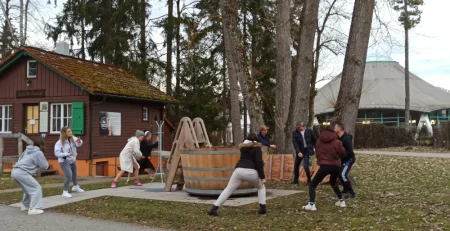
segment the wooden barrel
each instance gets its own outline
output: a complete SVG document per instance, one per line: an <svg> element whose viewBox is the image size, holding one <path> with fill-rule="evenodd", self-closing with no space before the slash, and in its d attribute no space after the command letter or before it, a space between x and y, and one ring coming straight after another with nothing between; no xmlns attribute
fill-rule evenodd
<svg viewBox="0 0 450 231"><path fill-rule="evenodd" d="M180 149L180 151L182 162L185 186L185 190L190 194L197 195L218 196L226 187L235 168L236 163L240 160L240 151L238 147L213 147L211 148L188 148ZM252 194L257 192L256 188L244 181L240 186L232 195L245 195ZM263 149L263 160L267 160L267 149Z"/></svg>

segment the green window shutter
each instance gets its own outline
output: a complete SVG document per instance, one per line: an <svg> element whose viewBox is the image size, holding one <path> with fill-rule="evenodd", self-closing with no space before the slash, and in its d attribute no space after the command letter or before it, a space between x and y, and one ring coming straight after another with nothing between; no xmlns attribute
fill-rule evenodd
<svg viewBox="0 0 450 231"><path fill-rule="evenodd" d="M74 135L84 135L85 131L84 122L85 121L84 116L84 103L82 102L73 102L72 105L72 131Z"/></svg>

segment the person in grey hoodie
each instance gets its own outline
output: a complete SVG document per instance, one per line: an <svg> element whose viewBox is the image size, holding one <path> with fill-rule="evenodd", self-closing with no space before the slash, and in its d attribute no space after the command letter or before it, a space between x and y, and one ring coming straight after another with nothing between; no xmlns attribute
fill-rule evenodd
<svg viewBox="0 0 450 231"><path fill-rule="evenodd" d="M76 192L81 193L85 191L78 186L77 175L77 164L76 166L77 148L82 146L83 142L80 138L73 135L70 127L66 126L61 129L60 136L60 140L57 141L54 147L54 153L58 160L61 168L65 175L64 186L62 197L69 198L73 197L68 192L68 188L71 181L73 182L72 192Z"/></svg>
<svg viewBox="0 0 450 231"><path fill-rule="evenodd" d="M18 162L14 166L12 170L11 175L12 179L19 185L23 192L23 197L21 211L28 211L28 215L36 215L44 213L43 209L42 193L42 189L40 185L33 177L38 167L39 168L44 169L48 169L49 165L43 153L44 143L41 137L31 138L33 145L28 145L25 151L20 155Z"/></svg>

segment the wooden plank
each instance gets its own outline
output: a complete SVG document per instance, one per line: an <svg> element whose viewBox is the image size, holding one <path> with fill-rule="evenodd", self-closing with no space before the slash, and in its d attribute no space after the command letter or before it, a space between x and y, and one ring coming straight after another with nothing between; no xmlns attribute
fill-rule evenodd
<svg viewBox="0 0 450 231"><path fill-rule="evenodd" d="M284 176L284 164L285 160L284 162L285 158L284 159L285 155L282 154L281 156L281 160L280 175L280 180L283 180Z"/></svg>
<svg viewBox="0 0 450 231"><path fill-rule="evenodd" d="M19 138L21 137L21 133L16 133L18 134L0 134L0 138Z"/></svg>
<svg viewBox="0 0 450 231"><path fill-rule="evenodd" d="M269 162L269 179L272 179L272 163L273 155L270 155Z"/></svg>
<svg viewBox="0 0 450 231"><path fill-rule="evenodd" d="M4 144L3 139L0 135L0 175L4 174L3 173L3 160Z"/></svg>
<svg viewBox="0 0 450 231"><path fill-rule="evenodd" d="M18 140L18 156L20 156L23 152L23 144L22 137L19 137Z"/></svg>
<svg viewBox="0 0 450 231"><path fill-rule="evenodd" d="M23 134L22 133L18 133L21 135L21 139L27 143L27 144L32 145L33 145L33 141Z"/></svg>

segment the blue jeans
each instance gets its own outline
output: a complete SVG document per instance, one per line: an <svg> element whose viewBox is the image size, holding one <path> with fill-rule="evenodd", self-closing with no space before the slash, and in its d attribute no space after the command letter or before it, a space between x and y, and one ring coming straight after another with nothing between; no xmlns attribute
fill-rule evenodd
<svg viewBox="0 0 450 231"><path fill-rule="evenodd" d="M307 178L307 182L310 183L311 181L311 173L309 167L310 158L309 154L307 150L305 150L303 154L303 158L298 157L298 153L295 154L294 173L294 182L298 182L299 176L300 165L303 159L303 165Z"/></svg>
<svg viewBox="0 0 450 231"><path fill-rule="evenodd" d="M77 185L78 185L77 178L77 167L76 162L72 164L70 164L65 161L60 163L59 163L61 168L64 173L65 177L64 184L64 191L68 191L68 188L71 181L73 181L74 186Z"/></svg>

